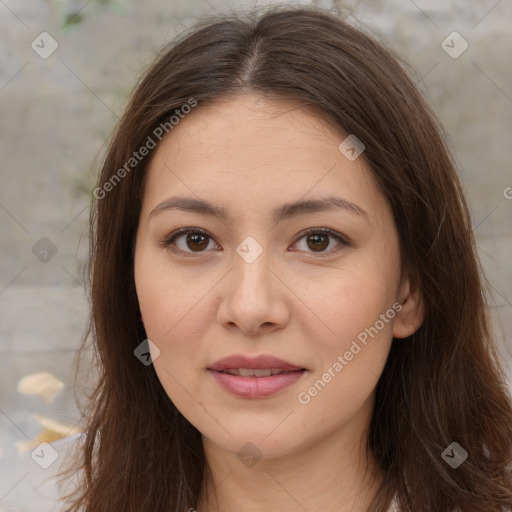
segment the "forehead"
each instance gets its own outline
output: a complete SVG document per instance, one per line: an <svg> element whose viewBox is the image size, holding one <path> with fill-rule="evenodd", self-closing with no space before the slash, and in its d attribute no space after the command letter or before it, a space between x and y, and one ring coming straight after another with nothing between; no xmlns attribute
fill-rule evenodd
<svg viewBox="0 0 512 512"><path fill-rule="evenodd" d="M310 106L290 100L269 99L255 95L243 95L233 98L224 98L196 108L175 126L158 149L159 154L167 149L175 159L200 159L205 155L211 156L220 161L232 159L238 160L243 157L258 156L257 163L264 161L275 161L276 157L287 159L294 158L289 150L295 149L302 157L307 153L307 149L332 148L333 144L342 139L342 133Z"/></svg>
<svg viewBox="0 0 512 512"><path fill-rule="evenodd" d="M347 136L311 108L293 101L269 99L251 95L217 101L203 106L199 105L176 125L157 148L147 172L144 203L155 205L173 193L203 198L219 204L238 204L245 212L249 209L255 213L267 205L281 204L287 200L307 199L340 193L347 200L358 204L365 209L371 209L379 202L379 194L368 166L362 157L351 161L343 155L338 146Z"/></svg>

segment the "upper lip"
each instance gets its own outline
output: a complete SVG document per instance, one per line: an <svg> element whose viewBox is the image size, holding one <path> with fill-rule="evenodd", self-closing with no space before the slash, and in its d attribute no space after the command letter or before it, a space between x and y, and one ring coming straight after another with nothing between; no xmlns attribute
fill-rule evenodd
<svg viewBox="0 0 512 512"><path fill-rule="evenodd" d="M267 355L261 355L257 357L249 357L235 354L217 361L207 369L218 371L222 371L228 369L237 369L241 368L248 369L272 369L270 368L292 371L306 369L301 366L298 366L273 356Z"/></svg>

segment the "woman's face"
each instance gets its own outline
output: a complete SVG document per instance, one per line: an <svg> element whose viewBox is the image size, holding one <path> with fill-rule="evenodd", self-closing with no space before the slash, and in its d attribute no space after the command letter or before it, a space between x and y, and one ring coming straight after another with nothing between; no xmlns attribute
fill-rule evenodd
<svg viewBox="0 0 512 512"><path fill-rule="evenodd" d="M364 159L340 144L345 138L318 117L295 104L250 95L198 107L182 120L156 150L148 171L135 248L135 282L147 337L153 343L154 366L165 392L184 416L208 439L220 447L235 453L253 444L264 458L275 458L307 447L341 430L361 434L369 420L373 406L374 389L385 364L393 337L408 337L418 324L417 301L401 271L398 235L388 202L378 189ZM248 358L219 367L218 362L233 355ZM177 230L189 228L190 232L175 235Z"/></svg>

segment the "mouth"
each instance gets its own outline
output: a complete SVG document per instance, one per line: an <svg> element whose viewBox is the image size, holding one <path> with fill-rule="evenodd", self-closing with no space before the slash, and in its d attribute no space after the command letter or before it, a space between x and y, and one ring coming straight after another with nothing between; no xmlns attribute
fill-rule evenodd
<svg viewBox="0 0 512 512"><path fill-rule="evenodd" d="M234 355L219 361L207 368L208 373L213 376L215 381L226 391L233 395L245 398L263 398L274 394L294 384L309 371L305 368L271 356L261 356L254 358L250 358L240 355Z"/></svg>
<svg viewBox="0 0 512 512"><path fill-rule="evenodd" d="M244 377L254 377L258 378L269 377L276 375L286 374L294 372L300 372L305 371L305 369L293 370L288 370L277 368L260 369L252 368L230 368L232 369L218 370L211 370L214 371L219 371L219 373L224 373L226 374Z"/></svg>
<svg viewBox="0 0 512 512"><path fill-rule="evenodd" d="M209 369L208 372L222 389L232 395L244 398L262 398L271 396L291 386L299 381L308 372L304 369L282 371L281 369L249 369L240 368L218 371ZM277 372L272 374L273 370Z"/></svg>

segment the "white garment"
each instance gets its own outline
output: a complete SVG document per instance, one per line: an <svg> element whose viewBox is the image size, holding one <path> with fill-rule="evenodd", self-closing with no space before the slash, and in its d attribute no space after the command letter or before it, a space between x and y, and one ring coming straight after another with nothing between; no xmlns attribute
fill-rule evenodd
<svg viewBox="0 0 512 512"><path fill-rule="evenodd" d="M397 503L396 498L396 496L392 501L392 502L387 512L400 512L400 510Z"/></svg>

